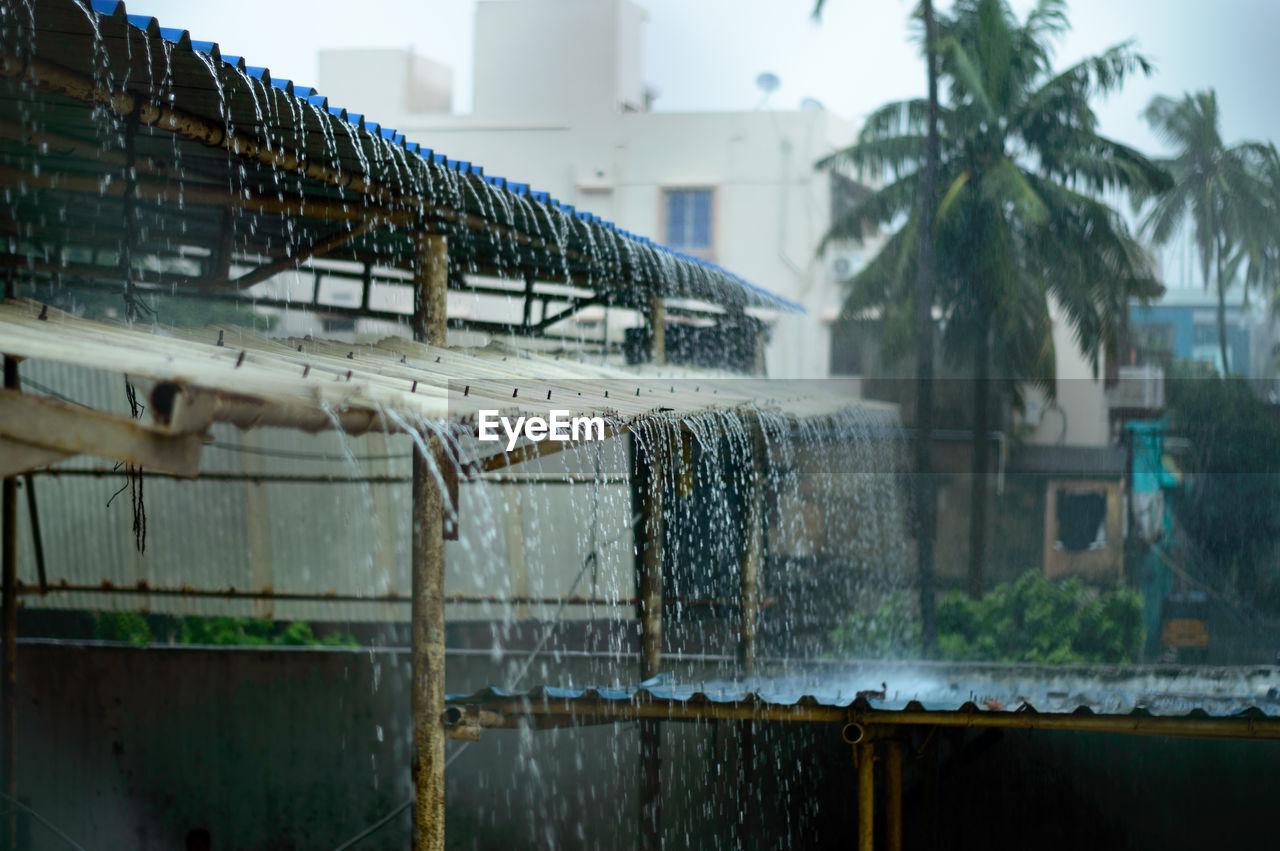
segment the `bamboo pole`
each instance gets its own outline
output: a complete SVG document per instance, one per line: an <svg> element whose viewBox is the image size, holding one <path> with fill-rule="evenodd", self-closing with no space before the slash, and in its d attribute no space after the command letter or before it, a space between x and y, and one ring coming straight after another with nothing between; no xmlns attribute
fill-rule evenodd
<svg viewBox="0 0 1280 851"><path fill-rule="evenodd" d="M855 745L858 777L858 851L874 851L874 744L864 741Z"/></svg>
<svg viewBox="0 0 1280 851"><path fill-rule="evenodd" d="M444 749L446 735L444 727L444 636L445 630L443 493L428 458L419 450L413 454L411 653L411 705L413 721L415 806L414 811L414 851L444 851L445 826ZM447 243L444 236L425 234L420 236L415 267L415 307L413 323L416 340L431 345L444 346L446 331ZM427 443L439 463L449 463L440 455L438 437Z"/></svg>
<svg viewBox="0 0 1280 851"><path fill-rule="evenodd" d="M0 841L5 851L17 851L17 810L11 805L18 800L16 747L17 626L17 477L11 476L4 479L0 493L0 512L2 516L2 541L0 545L0 572L2 576L0 595L0 618L3 622L3 650L2 673L3 703L0 734L3 738L3 780L1 786L8 799L3 808L5 813ZM18 361L7 356L4 360L4 386L15 393L18 387Z"/></svg>
<svg viewBox="0 0 1280 851"><path fill-rule="evenodd" d="M641 627L641 680L658 675L661 666L663 525L662 459L657 445L652 442L642 447L633 440L633 457L634 493L639 503L641 519L637 544L639 587L637 613ZM647 850L661 848L661 787L660 768L661 726L657 719L643 719L639 725L640 745L640 848Z"/></svg>
<svg viewBox="0 0 1280 851"><path fill-rule="evenodd" d="M886 754L886 840L888 851L901 851L903 838L902 792L903 746L898 739L890 739L885 742Z"/></svg>
<svg viewBox="0 0 1280 851"><path fill-rule="evenodd" d="M661 459L655 446L651 445L637 452L637 488L640 498L640 540L637 549L639 557L639 604L637 613L641 623L641 679L651 678L659 673L661 664L662 622L661 618L663 550L663 504Z"/></svg>

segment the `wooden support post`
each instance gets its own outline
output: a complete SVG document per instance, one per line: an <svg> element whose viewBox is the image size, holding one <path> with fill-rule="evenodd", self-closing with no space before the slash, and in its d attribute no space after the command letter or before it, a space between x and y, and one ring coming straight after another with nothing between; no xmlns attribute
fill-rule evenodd
<svg viewBox="0 0 1280 851"><path fill-rule="evenodd" d="M864 741L855 744L858 776L858 851L874 851L874 744Z"/></svg>
<svg viewBox="0 0 1280 851"><path fill-rule="evenodd" d="M663 474L659 447L650 442L647 446L635 448L635 491L639 499L640 522L637 531L637 546L639 577L639 602L637 613L641 627L641 679L647 679L659 674L661 659L662 619L662 580L664 527L663 518Z"/></svg>
<svg viewBox="0 0 1280 851"><path fill-rule="evenodd" d="M639 579L637 614L641 627L641 678L645 679L658 675L661 665L663 537L663 492L662 459L659 447L652 441L641 448L633 440L633 492L639 504L640 524L636 530ZM658 720L646 719L639 722L641 771L640 792L640 848L647 850L661 848L661 792L660 769L661 727Z"/></svg>
<svg viewBox="0 0 1280 851"><path fill-rule="evenodd" d="M443 722L444 702L445 565L444 556L443 493L431 469L432 462L449 463L439 456L438 437L427 443L437 459L427 459L419 449L413 456L411 651L411 669L414 758L413 767L415 794L414 851L443 851L445 831L444 745L446 736ZM414 329L416 340L433 345L444 345L447 274L447 245L444 236L422 235L419 242L415 268Z"/></svg>
<svg viewBox="0 0 1280 851"><path fill-rule="evenodd" d="M888 851L901 851L903 838L902 792L903 746L900 740L891 739L886 742L886 763L885 767L886 797L886 839Z"/></svg>
<svg viewBox="0 0 1280 851"><path fill-rule="evenodd" d="M0 573L2 577L0 596L0 618L3 622L3 659L1 664L0 685L3 690L2 710L0 714L0 734L3 750L2 780L0 786L7 798L0 806L6 814L1 822L0 847L7 851L16 851L18 811L14 804L18 800L16 748L17 626L17 477L4 477L0 497L0 521L2 528L0 547ZM4 360L4 387L16 392L18 387L18 362L7 356Z"/></svg>
<svg viewBox="0 0 1280 851"><path fill-rule="evenodd" d="M743 474L742 507L743 517L742 529L743 537L740 561L740 630L738 652L739 660L744 676L752 676L755 672L755 650L759 609L759 576L763 553L764 541L763 505L764 441L760 424L756 422L751 425L752 439L750 449L750 458L746 459Z"/></svg>
<svg viewBox="0 0 1280 851"><path fill-rule="evenodd" d="M414 270L415 277L413 327L416 340L435 346L445 346L446 338L447 285L448 256L446 236L432 234L421 234L418 239Z"/></svg>
<svg viewBox="0 0 1280 851"><path fill-rule="evenodd" d="M666 361L665 348L665 299L656 296L651 300L649 318L652 335L652 360L655 365L665 365Z"/></svg>

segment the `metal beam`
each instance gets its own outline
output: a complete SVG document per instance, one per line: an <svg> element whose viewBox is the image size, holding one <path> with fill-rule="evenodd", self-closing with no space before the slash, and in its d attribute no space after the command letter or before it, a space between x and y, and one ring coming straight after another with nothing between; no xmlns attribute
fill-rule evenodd
<svg viewBox="0 0 1280 851"><path fill-rule="evenodd" d="M752 720L782 723L855 723L885 727L910 727L993 728L1064 731L1224 740L1280 741L1280 718L1235 716L1220 718L1072 713L1040 713L1033 711L986 711L968 707L955 710L884 710L799 703L786 705L752 702L722 703L641 697L628 701L591 698L568 699L515 697L458 701L478 704L501 713L503 727L518 727L534 718L549 726L574 726L622 722L650 718L668 721L703 722L710 720Z"/></svg>
<svg viewBox="0 0 1280 851"><path fill-rule="evenodd" d="M361 221L353 227L335 233L326 238L303 247L295 254L260 266L227 283L240 291L262 282L280 273L299 268L301 263L312 257L323 257L335 248L360 237L383 222L377 217L370 217ZM369 310L367 280L362 305L362 310Z"/></svg>
<svg viewBox="0 0 1280 851"><path fill-rule="evenodd" d="M874 764L875 760L874 743L867 741L855 744L855 756L857 764L858 788L858 851L874 851Z"/></svg>
<svg viewBox="0 0 1280 851"><path fill-rule="evenodd" d="M903 753L903 745L899 739L890 739L885 742L886 828L886 844L888 851L901 851L903 839L902 787Z"/></svg>

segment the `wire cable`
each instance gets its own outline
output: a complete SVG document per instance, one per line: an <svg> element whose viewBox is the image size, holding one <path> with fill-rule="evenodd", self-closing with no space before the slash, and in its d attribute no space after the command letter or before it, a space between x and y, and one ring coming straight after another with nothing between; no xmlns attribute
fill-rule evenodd
<svg viewBox="0 0 1280 851"><path fill-rule="evenodd" d="M0 797L26 812L70 846L78 851L87 851L84 847L77 843L42 815L20 801L0 791Z"/></svg>
<svg viewBox="0 0 1280 851"><path fill-rule="evenodd" d="M596 563L599 550L619 542L628 531L633 531L644 515L638 512L623 532L588 553L581 568L552 618L551 623L527 658L524 665L508 687L508 689L516 688L527 673L533 662L543 650L558 626L563 613L579 583L585 575L589 567ZM381 818L335 848L334 851L345 851L376 832L389 823L413 804L415 798L411 797ZM445 761L446 770L467 748L471 742L467 740Z"/></svg>

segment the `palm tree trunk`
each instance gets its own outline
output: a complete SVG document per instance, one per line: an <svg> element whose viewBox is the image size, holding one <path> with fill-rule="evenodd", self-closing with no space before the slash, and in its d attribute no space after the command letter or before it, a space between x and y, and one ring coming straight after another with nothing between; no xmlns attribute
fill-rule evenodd
<svg viewBox="0 0 1280 851"><path fill-rule="evenodd" d="M1223 263L1223 241L1220 236L1215 242L1217 293L1217 321L1223 376L1229 375L1231 370L1228 358L1227 333L1225 318L1225 294L1226 284L1224 280Z"/></svg>
<svg viewBox="0 0 1280 851"><path fill-rule="evenodd" d="M924 20L928 91L928 122L925 155L921 176L920 217L916 290L917 379L916 390L916 504L918 577L920 598L922 650L926 657L933 657L936 644L934 549L936 533L936 499L932 472L934 326L932 312L936 259L932 224L935 216L936 174L939 160L936 25L932 0L922 0L922 15Z"/></svg>
<svg viewBox="0 0 1280 851"><path fill-rule="evenodd" d="M988 489L987 480L990 463L990 383L991 331L984 328L976 346L974 390L973 466L971 484L968 577L968 594L973 599L981 598L983 592Z"/></svg>

